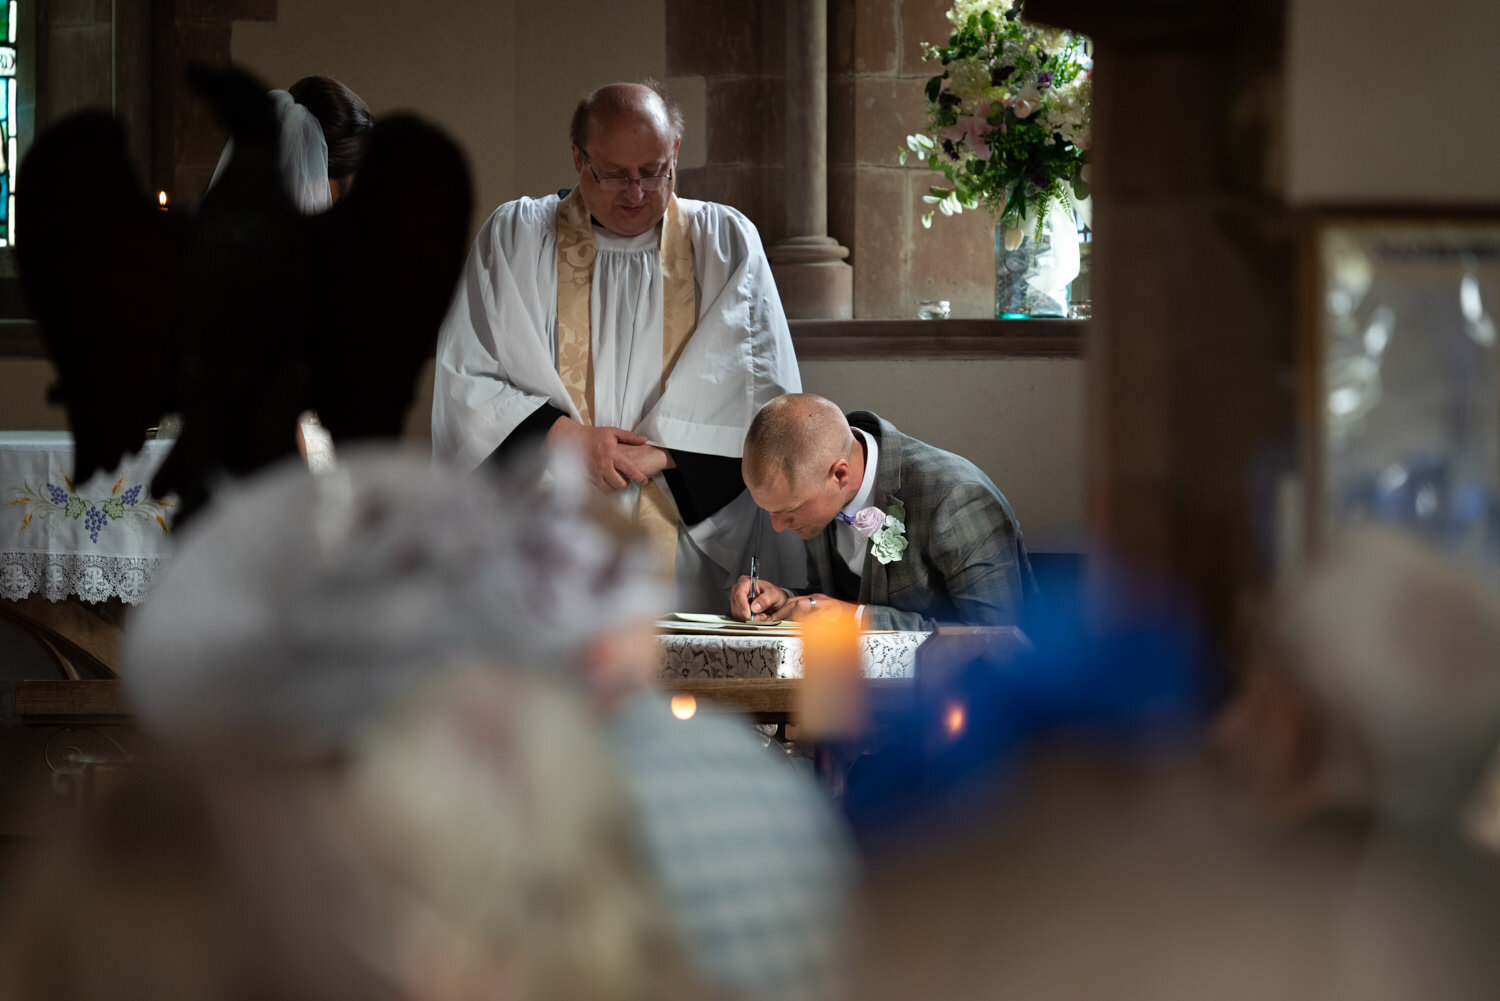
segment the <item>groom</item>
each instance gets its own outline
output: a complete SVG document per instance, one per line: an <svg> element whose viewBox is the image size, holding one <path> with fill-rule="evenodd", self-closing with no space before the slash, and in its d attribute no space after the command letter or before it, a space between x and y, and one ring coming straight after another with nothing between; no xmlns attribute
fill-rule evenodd
<svg viewBox="0 0 1500 1001"><path fill-rule="evenodd" d="M909 437L871 412L856 411L846 416L829 399L792 393L771 400L755 415L745 440L742 464L744 479L755 503L769 514L776 531L791 529L807 544L808 593L798 595L771 582L741 577L731 592L730 615L741 620L781 620L843 603L857 612L862 629L932 630L937 624L1008 625L1018 622L1024 595L1035 592L1035 582L1017 521L1005 497L972 462Z"/></svg>

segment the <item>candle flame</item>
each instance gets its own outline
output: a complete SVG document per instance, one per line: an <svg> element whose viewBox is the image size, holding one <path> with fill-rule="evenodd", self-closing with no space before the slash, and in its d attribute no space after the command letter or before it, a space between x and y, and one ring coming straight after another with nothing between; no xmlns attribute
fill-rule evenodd
<svg viewBox="0 0 1500 1001"><path fill-rule="evenodd" d="M964 731L966 727L967 717L965 706L960 702L954 701L948 703L944 710L943 721L943 729L950 739L957 739Z"/></svg>
<svg viewBox="0 0 1500 1001"><path fill-rule="evenodd" d="M675 695L671 698L670 705L671 712L676 719L684 721L690 719L697 713L697 699L691 694L684 693Z"/></svg>
<svg viewBox="0 0 1500 1001"><path fill-rule="evenodd" d="M160 190L158 194L158 202L159 206L164 207L167 205L168 199L167 193L163 190Z"/></svg>

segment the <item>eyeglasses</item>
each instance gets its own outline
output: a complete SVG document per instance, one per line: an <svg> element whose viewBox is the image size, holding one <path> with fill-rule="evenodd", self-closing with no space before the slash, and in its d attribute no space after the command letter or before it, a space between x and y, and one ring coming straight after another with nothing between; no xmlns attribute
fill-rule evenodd
<svg viewBox="0 0 1500 1001"><path fill-rule="evenodd" d="M620 176L600 177L593 167L590 159L586 151L581 151L590 171L601 190L606 192L617 193L625 191L633 185L638 185L642 192L654 192L664 189L673 178L673 173L670 169L666 174L634 178Z"/></svg>

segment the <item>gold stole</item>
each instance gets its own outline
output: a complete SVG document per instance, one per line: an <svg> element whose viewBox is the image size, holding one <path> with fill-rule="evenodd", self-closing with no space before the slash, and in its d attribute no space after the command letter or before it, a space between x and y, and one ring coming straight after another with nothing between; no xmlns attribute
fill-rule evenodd
<svg viewBox="0 0 1500 1001"><path fill-rule="evenodd" d="M559 375L584 424L593 426L594 380L591 329L591 293L596 252L589 212L576 188L559 204L557 228L558 259L557 332ZM696 304L691 243L686 220L674 195L669 198L663 225L661 250L664 290L664 317L661 391L696 324ZM674 505L653 479L642 486L637 516L667 577L674 575L679 520Z"/></svg>

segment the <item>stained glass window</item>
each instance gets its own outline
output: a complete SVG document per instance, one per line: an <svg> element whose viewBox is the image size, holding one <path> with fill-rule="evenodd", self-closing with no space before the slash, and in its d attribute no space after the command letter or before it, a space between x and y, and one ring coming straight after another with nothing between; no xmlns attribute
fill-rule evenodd
<svg viewBox="0 0 1500 1001"><path fill-rule="evenodd" d="M14 173L18 158L17 139L18 124L17 103L17 0L0 0L0 36L5 40L0 46L0 246L14 245L16 239L14 213Z"/></svg>

